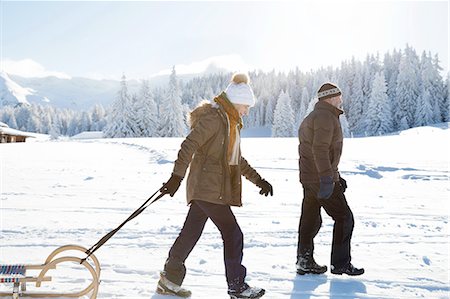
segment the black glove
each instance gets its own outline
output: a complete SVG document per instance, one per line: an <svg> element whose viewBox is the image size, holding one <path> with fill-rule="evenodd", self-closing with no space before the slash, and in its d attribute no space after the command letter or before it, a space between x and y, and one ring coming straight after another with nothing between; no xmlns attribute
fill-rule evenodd
<svg viewBox="0 0 450 299"><path fill-rule="evenodd" d="M344 193L347 188L347 184L346 180L341 177L338 179L340 180L340 184L342 188L342 190Z"/></svg>
<svg viewBox="0 0 450 299"><path fill-rule="evenodd" d="M273 197L273 188L271 184L265 180L263 179L261 179L256 182L256 186L260 187L261 189L259 193L262 195L264 194L267 197L270 192L271 197L272 195Z"/></svg>
<svg viewBox="0 0 450 299"><path fill-rule="evenodd" d="M331 196L332 195L335 183L334 184L333 177L331 176L323 176L325 177L320 177L320 188L318 193L317 196L320 199L329 199Z"/></svg>
<svg viewBox="0 0 450 299"><path fill-rule="evenodd" d="M163 185L159 191L164 194L170 194L170 195L172 198L179 188L182 180L183 180L183 178L177 175L173 174L172 175L168 181L164 184Z"/></svg>

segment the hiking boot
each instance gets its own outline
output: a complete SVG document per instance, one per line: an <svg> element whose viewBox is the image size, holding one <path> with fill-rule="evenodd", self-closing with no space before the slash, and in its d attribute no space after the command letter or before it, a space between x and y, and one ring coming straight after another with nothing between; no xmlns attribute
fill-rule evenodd
<svg viewBox="0 0 450 299"><path fill-rule="evenodd" d="M160 279L158 282L156 291L158 294L165 295L171 295L180 297L187 298L191 296L191 291L188 290L181 287L181 286L174 283L167 279L165 272L164 271L160 273Z"/></svg>
<svg viewBox="0 0 450 299"><path fill-rule="evenodd" d="M262 297L265 293L265 290L261 288L255 287L251 287L247 284L243 282L243 285L237 289L236 290L232 289L227 290L229 295L230 295L230 299L246 298L247 299L254 299Z"/></svg>
<svg viewBox="0 0 450 299"><path fill-rule="evenodd" d="M331 266L331 273L334 274L339 275L346 274L351 276L355 276L362 275L364 272L364 268L358 268L354 267L350 262L348 265L340 268L336 268L333 266Z"/></svg>
<svg viewBox="0 0 450 299"><path fill-rule="evenodd" d="M314 259L311 251L305 251L305 252L301 254L298 258L296 265L297 270L297 274L301 275L308 274L322 274L326 272L327 270L327 266L322 266L317 264Z"/></svg>

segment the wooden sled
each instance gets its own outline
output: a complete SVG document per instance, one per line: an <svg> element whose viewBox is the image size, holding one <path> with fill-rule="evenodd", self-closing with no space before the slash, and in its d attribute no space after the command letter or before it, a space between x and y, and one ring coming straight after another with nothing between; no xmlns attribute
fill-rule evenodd
<svg viewBox="0 0 450 299"><path fill-rule="evenodd" d="M80 251L86 253L87 249L77 245L65 245L53 251L42 265L0 265L0 283L13 283L13 291L8 293L0 292L0 297L9 296L15 299L22 297L47 298L62 297L80 297L86 295L91 291L90 299L96 299L100 280L100 265L98 259L92 254L89 259L85 260L75 256L61 256L61 253L68 251ZM26 282L34 282L36 287L40 287L42 282L47 282L52 280L50 276L45 276L50 269L56 269L57 265L64 262L71 262L83 265L90 273L92 277L92 282L84 289L80 291L71 293L30 293L26 291ZM27 271L37 272L37 275L28 275Z"/></svg>

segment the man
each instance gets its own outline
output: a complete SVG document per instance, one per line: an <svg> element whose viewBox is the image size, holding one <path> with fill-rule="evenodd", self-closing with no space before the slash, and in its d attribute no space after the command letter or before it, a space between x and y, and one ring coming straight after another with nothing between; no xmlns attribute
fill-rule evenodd
<svg viewBox="0 0 450 299"><path fill-rule="evenodd" d="M241 155L240 144L240 131L242 127L242 117L248 114L249 110L255 103L255 98L247 74L235 74L225 91L215 98L212 103L203 103L190 114L191 131L181 145L171 178L163 186L160 191L174 196L190 165L189 174L187 178L187 200L190 207L183 227L178 237L171 248L157 287L157 292L161 294L176 295L182 297L189 297L191 292L181 287L186 274L185 262L202 234L206 221L210 218L220 231L224 246L224 254L225 274L228 285L228 293L231 298L259 298L264 295L265 290L257 287L251 287L245 282L246 274L246 268L242 265L243 253L243 234L232 211L230 206L242 206L241 195L241 175L249 180L261 189L260 194L273 195L272 185L262 178L248 163Z"/></svg>
<svg viewBox="0 0 450 299"><path fill-rule="evenodd" d="M325 83L320 88L317 95L318 101L313 110L302 122L299 129L299 156L300 180L304 190L304 196L299 227L299 234L297 256L297 273L301 275L309 273L314 274L320 274L327 271L327 267L318 265L313 258L314 244L313 240L320 228L322 221L320 211L322 206L334 221L333 236L331 258L331 273L335 274L360 275L364 273L364 269L355 268L351 263L350 245L354 222L353 214L347 203L344 193L347 186L345 180L341 178L338 169L343 143L343 135L339 120L339 116L344 112L341 110L342 100L341 90L335 85L330 83Z"/></svg>

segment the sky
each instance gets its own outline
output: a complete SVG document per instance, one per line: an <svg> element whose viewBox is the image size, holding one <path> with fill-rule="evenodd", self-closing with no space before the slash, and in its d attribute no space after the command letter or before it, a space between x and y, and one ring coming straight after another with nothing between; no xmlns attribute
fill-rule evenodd
<svg viewBox="0 0 450 299"><path fill-rule="evenodd" d="M150 1L121 2L117 1L46 1L4 1L0 2L1 14L1 70L13 74L29 77L55 76L64 78L83 77L98 79L118 79L124 74L129 78L145 78L167 73L175 66L178 73L197 73L212 65L233 71L262 70L288 71L297 67L303 72L329 66L337 67L345 60L349 60L353 57L363 61L367 54L385 53L394 49L404 49L407 44L415 48L419 55L424 51L439 55L444 74L449 70L449 1L232 1L168 1L164 2Z"/></svg>

